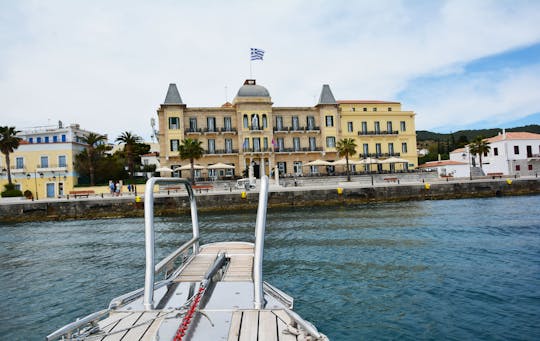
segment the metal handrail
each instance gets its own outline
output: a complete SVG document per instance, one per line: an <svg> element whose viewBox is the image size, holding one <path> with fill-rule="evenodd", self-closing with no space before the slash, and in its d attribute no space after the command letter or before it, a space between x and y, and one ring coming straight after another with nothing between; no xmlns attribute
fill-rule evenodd
<svg viewBox="0 0 540 341"><path fill-rule="evenodd" d="M145 217L145 248L146 260L145 277L144 296L143 303L145 310L154 310L154 278L156 271L156 267L154 261L154 243L155 239L154 226L154 186L157 184L164 184L179 183L185 185L190 204L193 234L192 239L185 244L193 245L193 254L197 254L199 249L199 229L196 203L192 187L191 186L189 180L181 178L152 178L147 181L145 188L145 197L144 201ZM164 266L163 261L167 260L167 265L171 260L167 257L157 265ZM177 256L182 252L177 252L185 246L182 246L173 253Z"/></svg>
<svg viewBox="0 0 540 341"><path fill-rule="evenodd" d="M254 309L262 309L264 305L263 280L262 277L262 268L264 248L264 240L266 220L266 216L268 197L268 191L269 183L268 176L263 176L261 179L261 185L260 190L256 224L254 258L253 274L254 286Z"/></svg>
<svg viewBox="0 0 540 341"><path fill-rule="evenodd" d="M174 261L177 257L185 251L191 246L195 243L199 241L199 238L192 238L192 239L185 243L162 260L156 265L155 266L155 274L157 274L163 270L163 268L164 268Z"/></svg>
<svg viewBox="0 0 540 341"><path fill-rule="evenodd" d="M90 314L83 318L69 324L61 328L46 336L46 340L52 340L56 339L73 331L85 325L94 321L98 320L110 312L110 309L106 309Z"/></svg>

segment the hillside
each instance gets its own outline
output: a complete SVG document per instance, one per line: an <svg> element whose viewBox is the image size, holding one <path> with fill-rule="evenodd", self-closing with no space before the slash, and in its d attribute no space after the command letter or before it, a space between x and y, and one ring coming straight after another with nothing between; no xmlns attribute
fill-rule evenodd
<svg viewBox="0 0 540 341"><path fill-rule="evenodd" d="M447 134L431 132L430 131L422 130L417 131L417 141L444 141L451 140L452 136L457 142L464 135L468 141L472 141L475 137L479 136L488 137L496 136L499 132L503 132L501 128L493 128L491 129L467 130L462 130ZM540 125L528 125L524 126L506 129L506 131L510 132L517 131L537 133L540 134Z"/></svg>

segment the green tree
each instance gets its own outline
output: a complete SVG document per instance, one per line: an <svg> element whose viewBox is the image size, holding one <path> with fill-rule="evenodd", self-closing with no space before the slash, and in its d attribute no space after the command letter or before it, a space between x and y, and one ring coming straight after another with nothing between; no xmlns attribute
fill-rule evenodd
<svg viewBox="0 0 540 341"><path fill-rule="evenodd" d="M346 138L337 142L336 147L339 156L342 157L344 156L346 160L347 181L351 181L349 165L349 158L350 156L354 156L356 153L356 148L357 146L353 138Z"/></svg>
<svg viewBox="0 0 540 341"><path fill-rule="evenodd" d="M86 144L86 160L90 177L90 185L93 186L95 185L95 164L99 155L100 157L105 149L104 143L107 139L106 136L90 132L81 138L82 142Z"/></svg>
<svg viewBox="0 0 540 341"><path fill-rule="evenodd" d="M195 183L194 170L194 160L198 159L202 157L204 153L204 149L202 147L202 142L195 139L187 138L182 140L179 147L179 155L181 159L189 159L191 167L191 179L192 183Z"/></svg>
<svg viewBox="0 0 540 341"><path fill-rule="evenodd" d="M478 154L479 158L480 165L480 169L482 169L482 156L490 151L491 148L488 141L481 136L477 136L469 146L470 152L470 153L474 155Z"/></svg>
<svg viewBox="0 0 540 341"><path fill-rule="evenodd" d="M10 166L10 153L13 153L19 146L22 139L16 136L20 131L16 130L15 127L1 126L0 129L0 150L5 156L7 169L8 179L8 186L12 187L13 186L12 182Z"/></svg>
<svg viewBox="0 0 540 341"><path fill-rule="evenodd" d="M116 138L116 142L120 143L124 143L124 151L128 165L130 179L133 180L134 170L134 161L133 152L136 144L142 142L142 138L139 136L130 132L126 131Z"/></svg>

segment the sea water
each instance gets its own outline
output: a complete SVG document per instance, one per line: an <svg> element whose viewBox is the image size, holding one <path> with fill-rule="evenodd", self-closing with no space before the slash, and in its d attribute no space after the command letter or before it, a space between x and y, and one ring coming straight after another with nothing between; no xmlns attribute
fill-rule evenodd
<svg viewBox="0 0 540 341"><path fill-rule="evenodd" d="M268 211L264 260L264 279L295 298L295 310L333 340L415 340L422 339L487 340L502 339L537 340L540 334L540 196L408 202L331 207L278 209ZM14 224L0 224L0 340L43 340L46 335L77 318L107 307L111 298L144 286L144 219L110 219ZM255 211L199 214L202 243L226 240L254 241ZM156 218L156 250L158 260L190 238L190 216Z"/></svg>

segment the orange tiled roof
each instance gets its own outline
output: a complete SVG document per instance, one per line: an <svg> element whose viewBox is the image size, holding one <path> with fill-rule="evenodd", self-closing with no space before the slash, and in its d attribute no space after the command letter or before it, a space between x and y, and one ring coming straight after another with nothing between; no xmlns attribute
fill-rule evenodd
<svg viewBox="0 0 540 341"><path fill-rule="evenodd" d="M540 140L540 134L538 134L527 132L506 132L506 140L527 140L536 139ZM503 140L503 134L502 134L489 138L487 138L486 141L491 143L494 142L498 142Z"/></svg>
<svg viewBox="0 0 540 341"><path fill-rule="evenodd" d="M466 151L466 149L464 148L460 148L456 149L450 152L451 153L461 153Z"/></svg>

